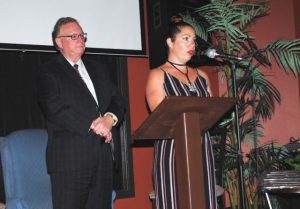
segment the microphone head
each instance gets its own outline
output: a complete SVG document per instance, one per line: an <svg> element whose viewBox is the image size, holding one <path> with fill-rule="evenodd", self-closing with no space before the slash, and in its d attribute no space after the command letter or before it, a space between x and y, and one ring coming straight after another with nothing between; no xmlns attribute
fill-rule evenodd
<svg viewBox="0 0 300 209"><path fill-rule="evenodd" d="M211 58L215 58L217 55L217 54L215 49L207 49L207 51L205 53L207 57Z"/></svg>

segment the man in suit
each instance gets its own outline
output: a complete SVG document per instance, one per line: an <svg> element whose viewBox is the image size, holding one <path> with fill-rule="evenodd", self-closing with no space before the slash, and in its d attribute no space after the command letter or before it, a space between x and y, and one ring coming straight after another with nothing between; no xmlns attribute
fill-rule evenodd
<svg viewBox="0 0 300 209"><path fill-rule="evenodd" d="M69 17L63 17L56 22L52 34L53 41L55 46L60 52L55 58L41 67L38 79L38 96L41 107L46 119L49 138L46 155L47 167L51 179L53 204L53 209L111 209L112 185L112 152L110 144L112 139L112 131L114 126L118 126L123 118L125 110L124 100L110 79L107 66L103 64L84 59L82 56L85 50L86 35L76 19Z"/></svg>

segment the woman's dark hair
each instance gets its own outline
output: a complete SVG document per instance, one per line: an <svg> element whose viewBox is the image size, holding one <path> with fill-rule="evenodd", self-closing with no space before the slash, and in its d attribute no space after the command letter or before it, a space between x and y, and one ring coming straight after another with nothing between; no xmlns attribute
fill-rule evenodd
<svg viewBox="0 0 300 209"><path fill-rule="evenodd" d="M193 26L183 21L182 18L176 16L172 16L174 17L171 17L168 28L166 32L166 38L171 38L172 41L174 41L176 37L177 34L181 32L182 27L186 27L187 26L193 28Z"/></svg>
<svg viewBox="0 0 300 209"><path fill-rule="evenodd" d="M69 17L63 17L59 19L58 19L53 29L52 34L52 39L53 43L57 50L58 48L58 47L55 42L55 38L57 37L61 27L62 26L66 24L75 22L76 23L79 25L79 23L75 18Z"/></svg>

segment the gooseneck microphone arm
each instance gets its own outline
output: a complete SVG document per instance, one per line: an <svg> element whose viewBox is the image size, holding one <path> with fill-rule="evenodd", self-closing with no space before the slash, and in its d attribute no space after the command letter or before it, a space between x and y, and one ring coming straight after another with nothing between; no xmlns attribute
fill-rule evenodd
<svg viewBox="0 0 300 209"><path fill-rule="evenodd" d="M230 61L231 60L235 61L239 61L243 60L243 58L236 56L231 55L221 52L217 52L216 49L210 48L206 50L203 54L210 58L215 58L219 57L226 60Z"/></svg>

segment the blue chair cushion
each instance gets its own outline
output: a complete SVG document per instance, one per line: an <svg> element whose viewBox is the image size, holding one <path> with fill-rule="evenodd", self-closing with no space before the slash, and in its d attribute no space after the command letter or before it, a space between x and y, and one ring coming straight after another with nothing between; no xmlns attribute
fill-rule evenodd
<svg viewBox="0 0 300 209"><path fill-rule="evenodd" d="M48 138L47 131L43 129L28 129L26 130L20 130L12 133L5 137L0 137L0 147L5 191L6 201L6 209L52 209L52 199L50 179L49 175L47 173L45 157L47 142ZM114 208L114 201L116 197L116 192L112 190L112 209Z"/></svg>
<svg viewBox="0 0 300 209"><path fill-rule="evenodd" d="M1 157L3 169L3 173L6 201L6 208L9 209L33 208L52 209L52 207L50 177L47 173L45 159L46 146L48 137L46 130L40 129L32 129L28 130L22 130L11 133L8 136L1 140Z"/></svg>

